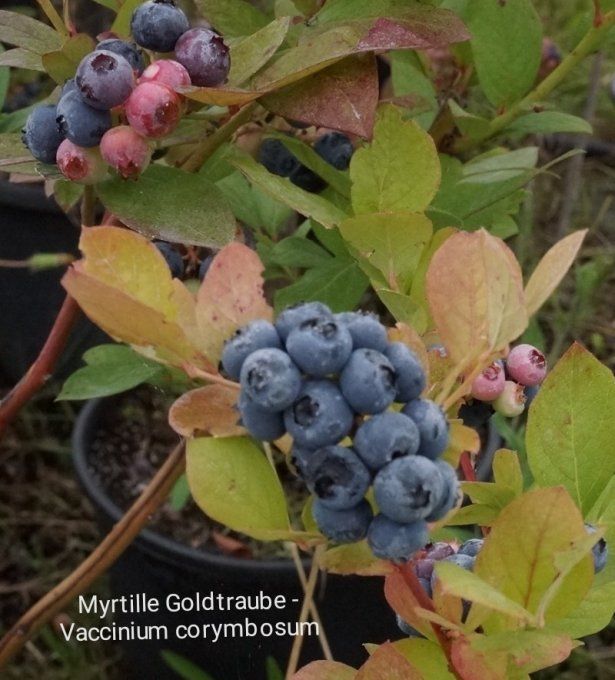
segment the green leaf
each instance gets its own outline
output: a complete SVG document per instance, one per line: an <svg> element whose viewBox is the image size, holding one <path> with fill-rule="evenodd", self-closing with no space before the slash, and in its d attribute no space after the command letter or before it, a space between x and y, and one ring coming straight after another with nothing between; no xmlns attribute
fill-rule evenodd
<svg viewBox="0 0 615 680"><path fill-rule="evenodd" d="M59 206L66 212L76 204L84 193L84 186L71 181L62 179L55 182L53 186L53 191L54 197Z"/></svg>
<svg viewBox="0 0 615 680"><path fill-rule="evenodd" d="M252 182L273 198L284 203L301 214L311 218L327 227L332 227L342 222L348 216L332 203L320 196L307 192L292 184L288 179L271 174L261 165L249 155L236 152L229 158L229 162L237 168Z"/></svg>
<svg viewBox="0 0 615 680"><path fill-rule="evenodd" d="M471 525L490 526L495 520L499 513L498 509L494 507L486 505L477 505L473 504L461 508L456 512L452 520L455 525L464 526Z"/></svg>
<svg viewBox="0 0 615 680"><path fill-rule="evenodd" d="M291 534L283 489L278 478L263 452L252 440L242 437L217 438L201 437L189 440L187 447L187 477L194 500L208 516L234 530L261 540L276 540L283 539Z"/></svg>
<svg viewBox="0 0 615 680"><path fill-rule="evenodd" d="M11 49L0 54L0 66L20 68L37 71L44 72L45 68L40 55L29 50L18 47Z"/></svg>
<svg viewBox="0 0 615 680"><path fill-rule="evenodd" d="M316 16L315 19L319 24L341 22L356 19L387 17L395 17L404 18L410 16L416 17L417 21L421 19L437 29L444 30L447 24L456 29L460 22L458 18L450 12L445 10L439 10L408 0L328 0Z"/></svg>
<svg viewBox="0 0 615 680"><path fill-rule="evenodd" d="M541 22L531 0L508 0L501 2L494 0L469 0L464 17L472 35L471 46L480 84L489 101L496 107L510 104L518 100L529 91L535 81L540 66L542 31Z"/></svg>
<svg viewBox="0 0 615 680"><path fill-rule="evenodd" d="M399 109L390 105L384 105L379 110L372 144L355 152L351 162L350 171L352 182L352 202L355 213L386 212L422 212L429 206L438 189L440 182L440 164L433 139L413 121L403 121Z"/></svg>
<svg viewBox="0 0 615 680"><path fill-rule="evenodd" d="M60 48L62 42L60 36L51 27L24 14L0 10L0 42L26 49L39 55Z"/></svg>
<svg viewBox="0 0 615 680"><path fill-rule="evenodd" d="M533 616L521 605L487 583L474 573L465 570L456 564L442 561L435 564L435 573L441 582L444 593L464 598L470 601L475 602L489 609L497 611L507 615L518 621L528 624L533 623Z"/></svg>
<svg viewBox="0 0 615 680"><path fill-rule="evenodd" d="M396 320L414 327L420 333L425 332L427 328L427 315L424 307L416 302L409 296L386 288L376 287L376 293Z"/></svg>
<svg viewBox="0 0 615 680"><path fill-rule="evenodd" d="M563 132L587 134L592 134L592 127L590 123L583 118L562 112L556 111L543 111L541 112L532 112L520 117L505 129L505 134L508 135L522 136L530 134L549 134Z"/></svg>
<svg viewBox="0 0 615 680"><path fill-rule="evenodd" d="M10 71L8 67L0 68L0 111L3 109L10 81ZM2 55L5 51L4 47L0 43L0 55Z"/></svg>
<svg viewBox="0 0 615 680"><path fill-rule="evenodd" d="M187 173L177 169L153 164L140 178L138 182L127 182L119 177L97 185L98 193L105 206L128 226L148 236L175 242L218 248L232 241L235 233L235 219L221 191L202 175Z"/></svg>
<svg viewBox="0 0 615 680"><path fill-rule="evenodd" d="M615 458L610 454L615 435L615 421L611 415L615 412L615 381L611 372L580 345L574 344L550 372L529 411L526 438L528 460L536 482L541 485L564 484L584 515L590 510L603 492L615 472Z"/></svg>
<svg viewBox="0 0 615 680"><path fill-rule="evenodd" d="M320 176L323 179L334 189L344 197L350 197L351 184L348 173L337 169L331 165L315 152L313 148L303 142L299 139L282 134L272 134L271 137L279 139L290 152L304 165Z"/></svg>
<svg viewBox="0 0 615 680"><path fill-rule="evenodd" d="M335 259L308 270L297 282L277 291L275 295L275 306L278 310L297 302L317 300L329 305L334 312L339 312L354 309L363 295L368 285L368 280L354 261L346 259Z"/></svg>
<svg viewBox="0 0 615 680"><path fill-rule="evenodd" d="M130 26L133 13L138 6L142 4L143 0L124 0L111 27L111 31L122 38L127 38L130 36L131 30Z"/></svg>
<svg viewBox="0 0 615 680"><path fill-rule="evenodd" d="M162 650L160 653L166 665L178 674L178 676L184 680L214 680L211 676L183 656L169 650Z"/></svg>
<svg viewBox="0 0 615 680"><path fill-rule="evenodd" d="M20 133L11 133L0 134L0 172L18 172L26 174L36 174L36 164L31 155L22 142Z"/></svg>
<svg viewBox="0 0 615 680"><path fill-rule="evenodd" d="M391 572L392 568L389 562L376 558L365 540L354 543L336 546L323 553L321 565L324 570L330 573L345 575L358 574L364 576L384 575Z"/></svg>
<svg viewBox="0 0 615 680"><path fill-rule="evenodd" d="M514 499L515 495L512 490L495 483L483 482L462 482L462 488L465 494L469 496L473 503L486 505L492 507L497 510L501 510L505 507Z"/></svg>
<svg viewBox="0 0 615 680"><path fill-rule="evenodd" d="M246 36L252 34L267 25L268 19L266 15L260 11L251 3L244 0L194 0L201 15L211 23L214 28L226 37Z"/></svg>
<svg viewBox="0 0 615 680"><path fill-rule="evenodd" d="M266 660L266 672L267 680L284 680L284 675L277 662L274 657L269 656Z"/></svg>
<svg viewBox="0 0 615 680"><path fill-rule="evenodd" d="M270 253L270 259L275 263L284 267L290 267L307 268L316 267L331 260L330 254L323 248L311 240L304 238L293 236L282 240L275 244Z"/></svg>
<svg viewBox="0 0 615 680"><path fill-rule="evenodd" d="M576 638L584 637L597 633L605 628L610 623L615 612L615 580L607 583L594 586L580 604L564 618L551 622L548 630L564 632Z"/></svg>
<svg viewBox="0 0 615 680"><path fill-rule="evenodd" d="M403 293L408 291L414 274L418 266L423 250L432 238L432 226L430 220L421 213L406 213L398 212L361 215L344 221L340 226L340 231L345 239L355 247L368 262L380 271L390 287Z"/></svg>
<svg viewBox="0 0 615 680"><path fill-rule="evenodd" d="M124 392L161 374L165 370L160 364L145 358L127 346L111 344L97 346L87 351L83 357L87 365L73 373L65 382L56 400L83 400L107 396Z"/></svg>
<svg viewBox="0 0 615 680"><path fill-rule="evenodd" d="M521 495L523 491L523 476L518 454L516 452L505 449L500 449L495 454L493 462L493 472L495 481L497 485L511 490L515 496Z"/></svg>
<svg viewBox="0 0 615 680"><path fill-rule="evenodd" d="M91 37L85 34L78 34L69 38L62 46L59 50L50 52L43 55L42 60L45 69L54 80L60 85L73 76L81 60L94 49L95 44Z"/></svg>
<svg viewBox="0 0 615 680"><path fill-rule="evenodd" d="M406 638L393 643L394 647L409 660L422 675L425 680L454 680L454 677L448 669L448 663L445 655L441 647L437 644L429 640L416 638Z"/></svg>
<svg viewBox="0 0 615 680"><path fill-rule="evenodd" d="M396 97L407 97L411 95L427 105L427 110L415 116L416 121L425 129L429 128L435 119L438 108L438 104L433 83L426 75L416 52L409 50L395 50L390 53L392 88Z"/></svg>
<svg viewBox="0 0 615 680"><path fill-rule="evenodd" d="M230 50L231 58L231 68L228 78L230 86L239 86L256 73L269 61L284 41L290 25L290 17L284 17L275 20L260 30L232 45Z"/></svg>
<svg viewBox="0 0 615 680"><path fill-rule="evenodd" d="M177 481L170 492L169 501L170 506L176 511L180 511L187 503L191 496L186 475L182 474Z"/></svg>
<svg viewBox="0 0 615 680"><path fill-rule="evenodd" d="M543 597L557 578L558 574L555 557L559 553L566 553L575 542L586 535L583 518L564 488L556 487L528 492L512 501L500 514L493 524L490 532L476 561L474 573L509 598L534 615L537 611ZM587 594L593 578L593 566L588 555L570 573L562 583L558 593L547 613L547 622L562 617L573 611ZM485 632L489 633L511 627L505 619L491 617L484 624Z"/></svg>
<svg viewBox="0 0 615 680"><path fill-rule="evenodd" d="M481 139L487 131L490 123L488 119L467 112L452 99L448 101L449 108L457 126L463 135L473 139Z"/></svg>
<svg viewBox="0 0 615 680"><path fill-rule="evenodd" d="M489 184L505 182L512 179L526 176L528 171L536 166L538 159L538 147L528 147L504 153L493 152L477 157L466 164L463 169L463 178L460 183L467 184Z"/></svg>

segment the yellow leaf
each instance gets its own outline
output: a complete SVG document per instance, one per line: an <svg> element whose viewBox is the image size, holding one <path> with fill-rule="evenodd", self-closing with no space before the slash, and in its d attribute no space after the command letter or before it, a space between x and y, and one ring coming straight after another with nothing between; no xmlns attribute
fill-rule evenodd
<svg viewBox="0 0 615 680"><path fill-rule="evenodd" d="M454 467L458 466L461 454L465 451L472 453L477 453L480 449L480 438L477 431L469 427L465 426L461 420L450 420L450 429L449 444L447 449L443 455L444 459Z"/></svg>
<svg viewBox="0 0 615 680"><path fill-rule="evenodd" d="M459 232L448 238L433 256L427 274L427 293L431 314L435 322L438 333L452 359L465 369L471 366L482 357L499 351L522 334L527 326L527 315L525 310L521 271L518 262L504 242L482 229L476 232Z"/></svg>
<svg viewBox="0 0 615 680"><path fill-rule="evenodd" d="M543 257L529 279L525 291L526 308L529 317L537 312L558 286L572 265L587 234L587 230L582 230L573 233L555 244Z"/></svg>
<svg viewBox="0 0 615 680"><path fill-rule="evenodd" d="M198 292L196 313L204 344L202 349L214 365L218 364L224 342L240 327L256 319L272 319L274 313L264 297L262 272L264 268L257 254L245 245L235 242L223 248L214 259Z"/></svg>

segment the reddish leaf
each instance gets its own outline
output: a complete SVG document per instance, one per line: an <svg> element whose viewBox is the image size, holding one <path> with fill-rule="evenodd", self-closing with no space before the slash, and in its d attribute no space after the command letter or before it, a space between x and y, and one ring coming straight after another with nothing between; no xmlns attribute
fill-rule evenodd
<svg viewBox="0 0 615 680"><path fill-rule="evenodd" d="M245 245L235 242L223 248L214 259L199 290L197 298L197 320L203 336L204 344L203 350L212 362L217 365L224 341L230 337L238 328L255 319L272 319L273 313L264 296L262 272L264 268L257 254Z"/></svg>
<svg viewBox="0 0 615 680"><path fill-rule="evenodd" d="M400 572L397 570L392 573L387 575L385 579L385 597L390 607L406 622L429 638L434 638L433 627L414 611L421 606L409 588Z"/></svg>
<svg viewBox="0 0 615 680"><path fill-rule="evenodd" d="M263 105L271 111L281 116L313 125L334 129L368 138L372 135L379 94L377 70L375 57L370 54L347 58L323 71L262 99Z"/></svg>
<svg viewBox="0 0 615 680"><path fill-rule="evenodd" d="M470 640L466 637L457 637L453 642L451 648L451 660L459 676L465 680L506 680L508 663L506 653L483 653L473 648Z"/></svg>
<svg viewBox="0 0 615 680"><path fill-rule="evenodd" d="M211 535L216 545L222 553L242 559L253 559L253 552L249 546L238 540L222 533L218 531L214 530Z"/></svg>
<svg viewBox="0 0 615 680"><path fill-rule="evenodd" d="M169 417L169 423L178 434L186 437L190 437L196 434L210 434L214 436L240 436L245 434L245 429L238 424L239 416L235 406L237 399L238 391L226 386L215 384L189 391L178 398L170 408Z"/></svg>
<svg viewBox="0 0 615 680"><path fill-rule="evenodd" d="M395 648L390 642L387 642L377 648L366 662L359 670L356 676L356 680L423 680L422 674L411 664L409 660L398 651Z"/></svg>

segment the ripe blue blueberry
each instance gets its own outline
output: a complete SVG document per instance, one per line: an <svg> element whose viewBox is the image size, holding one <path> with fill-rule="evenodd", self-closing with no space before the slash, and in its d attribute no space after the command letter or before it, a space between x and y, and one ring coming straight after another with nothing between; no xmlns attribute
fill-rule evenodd
<svg viewBox="0 0 615 680"><path fill-rule="evenodd" d="M360 459L352 449L340 446L327 446L317 450L309 458L305 474L305 480L309 489L321 502L326 507L337 510L353 508L361 502L371 482L371 475Z"/></svg>
<svg viewBox="0 0 615 680"><path fill-rule="evenodd" d="M229 49L219 34L207 28L199 27L188 30L181 35L175 45L175 58L188 71L193 85L208 87L216 87L226 82L230 67L230 56Z"/></svg>
<svg viewBox="0 0 615 680"><path fill-rule="evenodd" d="M75 81L83 99L89 106L101 110L108 110L125 102L135 87L135 75L131 65L123 56L107 50L99 50L90 53L82 59L77 69Z"/></svg>
<svg viewBox="0 0 615 680"><path fill-rule="evenodd" d="M188 31L189 27L188 19L182 10L176 6L172 0L150 0L141 5L134 11L131 21L131 32L136 43L142 47L159 52L168 52L172 51L181 35Z"/></svg>
<svg viewBox="0 0 615 680"><path fill-rule="evenodd" d="M388 340L386 328L381 324L376 315L370 313L356 312L344 312L335 315L336 321L344 324L348 329L353 341L353 349L364 348L373 349L383 353L388 344Z"/></svg>
<svg viewBox="0 0 615 680"><path fill-rule="evenodd" d="M393 460L402 457L415 454L419 446L420 438L418 429L411 419L400 413L389 411L374 416L363 423L358 429L354 438L354 448L370 470L376 472Z"/></svg>
<svg viewBox="0 0 615 680"><path fill-rule="evenodd" d="M280 348L281 344L279 336L273 324L263 320L255 320L247 325L239 328L233 336L225 343L221 358L223 369L232 380L239 380L241 368L246 358L254 351L265 348Z"/></svg>
<svg viewBox="0 0 615 680"><path fill-rule="evenodd" d="M321 191L326 187L326 183L320 176L301 163L298 168L291 174L289 179L293 184L310 193L317 193Z"/></svg>
<svg viewBox="0 0 615 680"><path fill-rule="evenodd" d="M287 431L291 435L298 446L314 449L338 443L349 433L353 423L353 413L337 386L329 380L310 380L305 382L293 404L285 411L284 418Z"/></svg>
<svg viewBox="0 0 615 680"><path fill-rule="evenodd" d="M397 624L401 632L405 635L409 637L421 638L424 637L422 634L409 624L398 614L396 614L396 618Z"/></svg>
<svg viewBox="0 0 615 680"><path fill-rule="evenodd" d="M174 278L182 278L184 271L184 263L181 255L171 243L159 241L154 244L159 251L163 256Z"/></svg>
<svg viewBox="0 0 615 680"><path fill-rule="evenodd" d="M426 385L425 375L422 366L414 353L404 344L400 342L389 343L389 346L385 349L384 354L392 364L396 374L396 380L395 384L397 392L396 401L401 402L407 402L419 397Z"/></svg>
<svg viewBox="0 0 615 680"><path fill-rule="evenodd" d="M466 555L472 557L476 557L479 553L482 548L484 543L484 539L469 539L462 544L459 549L457 553L459 555Z"/></svg>
<svg viewBox="0 0 615 680"><path fill-rule="evenodd" d="M56 121L57 114L55 105L43 105L35 107L28 117L22 133L22 141L35 159L42 163L55 164L57 151L64 137L58 129Z"/></svg>
<svg viewBox="0 0 615 680"><path fill-rule="evenodd" d="M78 89L74 78L69 78L64 84L61 89L61 93L60 98L62 98L66 94L72 91L77 91Z"/></svg>
<svg viewBox="0 0 615 680"><path fill-rule="evenodd" d="M348 402L357 413L366 414L374 414L386 410L394 400L396 392L395 383L396 375L393 367L389 360L381 353L371 349L361 348L353 351L340 376L340 382L341 390Z"/></svg>
<svg viewBox="0 0 615 680"><path fill-rule="evenodd" d="M261 441L273 441L281 437L285 434L285 430L282 413L272 413L264 411L256 405L243 393L239 397L238 408L242 424L249 432L253 437Z"/></svg>
<svg viewBox="0 0 615 680"><path fill-rule="evenodd" d="M441 560L445 562L450 562L458 566L467 571L472 571L475 563L475 558L471 557L468 555L456 553ZM435 589L435 585L437 580L437 576L435 570L431 577L431 583L432 591Z"/></svg>
<svg viewBox="0 0 615 680"><path fill-rule="evenodd" d="M301 376L298 369L287 354L279 349L273 348L257 349L244 361L240 374L241 387L256 406L268 412L277 412L282 411L293 403L297 397L301 388Z"/></svg>
<svg viewBox="0 0 615 680"><path fill-rule="evenodd" d="M106 50L118 54L128 61L134 71L140 76L145 68L145 63L142 51L133 43L118 39L111 38L102 41L97 44L95 51Z"/></svg>
<svg viewBox="0 0 615 680"><path fill-rule="evenodd" d="M325 185L322 179L298 160L279 139L266 139L262 143L259 149L259 160L266 169L273 174L290 179L292 183L307 191L313 192L317 192L323 189Z"/></svg>
<svg viewBox="0 0 615 680"><path fill-rule="evenodd" d="M592 547L592 554L594 565L594 571L596 575L605 568L608 558L608 548L606 539L602 538ZM592 524L585 524L586 531L590 534L595 533L596 529Z"/></svg>
<svg viewBox="0 0 615 680"><path fill-rule="evenodd" d="M305 321L291 331L286 342L287 351L296 364L307 374L314 377L324 377L330 374L339 372L346 363L352 350L352 338L346 328L327 315Z"/></svg>
<svg viewBox="0 0 615 680"><path fill-rule="evenodd" d="M415 552L424 546L428 541L428 531L427 524L423 521L419 521L409 524L400 524L381 514L375 517L370 526L367 537L368 543L374 555L379 558L399 563L407 562Z"/></svg>
<svg viewBox="0 0 615 680"><path fill-rule="evenodd" d="M302 323L309 320L319 318L324 316L332 317L331 311L327 306L320 302L304 302L288 307L280 313L275 322L276 329L285 343L291 331Z"/></svg>
<svg viewBox="0 0 615 680"><path fill-rule="evenodd" d="M290 462L296 471L299 477L304 478L306 473L309 460L314 453L314 450L294 445L292 448L290 456Z"/></svg>
<svg viewBox="0 0 615 680"><path fill-rule="evenodd" d="M408 456L394 460L379 471L374 480L374 491L375 499L382 513L391 519L401 523L409 523L426 518L439 504L445 491L444 482L435 464L428 459L420 456Z"/></svg>
<svg viewBox="0 0 615 680"><path fill-rule="evenodd" d="M75 89L62 96L57 107L57 125L62 135L78 146L87 148L97 146L100 142L103 136L112 126L112 119L109 111L95 109L84 102L79 92Z"/></svg>
<svg viewBox="0 0 615 680"><path fill-rule="evenodd" d="M440 520L453 509L459 499L460 493L460 486L455 469L445 461L441 460L436 460L435 464L442 478L444 490L441 497L440 501L437 505L426 518L426 521L433 522Z"/></svg>
<svg viewBox="0 0 615 680"><path fill-rule="evenodd" d="M332 509L317 498L314 502L312 510L313 516L321 533L331 540L337 543L352 543L362 540L366 536L373 517L373 513L370 505L366 500L362 500L355 506L349 509L337 510Z"/></svg>
<svg viewBox="0 0 615 680"><path fill-rule="evenodd" d="M411 418L419 429L421 440L417 454L434 460L446 450L449 439L448 422L444 413L437 404L429 400L415 399L404 406L402 412Z"/></svg>
<svg viewBox="0 0 615 680"><path fill-rule="evenodd" d="M419 577L418 579L420 584L425 591L429 598L432 598L433 592L431 587L431 583L430 578L428 579Z"/></svg>
<svg viewBox="0 0 615 680"><path fill-rule="evenodd" d="M330 164L339 170L347 170L350 164L354 149L350 140L346 135L338 132L332 132L321 136L315 143L313 147L317 154Z"/></svg>

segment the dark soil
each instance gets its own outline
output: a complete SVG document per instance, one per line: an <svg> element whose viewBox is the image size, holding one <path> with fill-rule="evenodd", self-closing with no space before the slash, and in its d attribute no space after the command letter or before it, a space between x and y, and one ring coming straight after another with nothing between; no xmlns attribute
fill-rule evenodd
<svg viewBox="0 0 615 680"><path fill-rule="evenodd" d="M94 436L89 455L89 471L114 503L125 511L136 499L179 440L168 424L167 417L170 400L160 392L150 388L141 388L116 399L105 411L101 423ZM198 550L221 552L247 558L285 557L286 553L281 543L259 543L250 538L232 531L207 517L189 497L180 509L175 509L169 501L155 513L148 528ZM284 460L277 460L277 468L291 504L291 519L297 519L308 493L289 470Z"/></svg>

